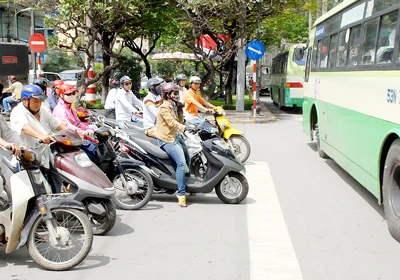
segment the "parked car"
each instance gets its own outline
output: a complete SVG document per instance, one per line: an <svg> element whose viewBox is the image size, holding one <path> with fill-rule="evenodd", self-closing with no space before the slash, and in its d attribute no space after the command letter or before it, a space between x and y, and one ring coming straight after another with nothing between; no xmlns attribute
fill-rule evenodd
<svg viewBox="0 0 400 280"><path fill-rule="evenodd" d="M82 84L83 83L83 79L82 74L84 70L82 69L80 70L67 70L60 72L60 76L62 80L63 80L65 84L70 84L74 86L75 88L79 88Z"/></svg>
<svg viewBox="0 0 400 280"><path fill-rule="evenodd" d="M42 70L41 75L41 76L49 80L51 86L55 80L61 80L61 78L59 74L58 73L50 72L43 72ZM28 81L29 84L33 83L34 79L35 81L35 76L33 70L29 70L29 74Z"/></svg>

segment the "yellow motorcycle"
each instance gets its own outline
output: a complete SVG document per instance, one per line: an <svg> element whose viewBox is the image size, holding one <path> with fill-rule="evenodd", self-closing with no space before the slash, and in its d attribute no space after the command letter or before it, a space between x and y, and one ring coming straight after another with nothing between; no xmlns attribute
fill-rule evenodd
<svg viewBox="0 0 400 280"><path fill-rule="evenodd" d="M215 125L218 127L218 135L226 141L237 158L243 163L247 160L250 154L251 150L250 145L248 141L245 137L243 132L237 129L233 128L231 124L225 116L225 110L221 106L217 106L214 110Z"/></svg>

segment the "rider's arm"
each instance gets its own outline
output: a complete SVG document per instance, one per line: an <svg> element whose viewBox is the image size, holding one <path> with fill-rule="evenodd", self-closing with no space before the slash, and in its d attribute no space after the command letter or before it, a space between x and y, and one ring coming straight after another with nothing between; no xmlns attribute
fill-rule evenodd
<svg viewBox="0 0 400 280"><path fill-rule="evenodd" d="M143 102L139 99L133 94L133 104L139 107L141 111L142 109L143 111Z"/></svg>
<svg viewBox="0 0 400 280"><path fill-rule="evenodd" d="M67 129L67 128L75 131L86 130L89 128L84 125L79 125L80 121L76 114L77 113L73 110L69 115L69 113L65 107L59 105L54 109L53 114L54 117L62 123L58 125L57 124L56 130L58 130ZM74 123L78 123L75 126ZM74 116L73 114L75 114L75 118Z"/></svg>
<svg viewBox="0 0 400 280"><path fill-rule="evenodd" d="M149 112L152 114L150 115L157 116L158 110L155 105L154 102L155 101L150 100L146 100L144 103L144 104Z"/></svg>
<svg viewBox="0 0 400 280"><path fill-rule="evenodd" d="M126 111L128 111L132 113L139 111L131 105L125 97L124 95L125 93L121 90L119 91L118 92L116 98L116 103L120 104L118 105L126 109Z"/></svg>
<svg viewBox="0 0 400 280"><path fill-rule="evenodd" d="M172 115L171 109L166 107L160 107L159 112L159 113L163 118L165 120L169 127L174 128L176 128L182 132L186 131L185 130L185 125L182 124L177 121Z"/></svg>
<svg viewBox="0 0 400 280"><path fill-rule="evenodd" d="M0 136L3 140L7 142L16 143L20 145L23 145L21 139L17 133L9 127L4 119L5 118L0 117Z"/></svg>
<svg viewBox="0 0 400 280"><path fill-rule="evenodd" d="M207 101L204 100L203 105L204 105L208 108L212 108L213 109L217 107Z"/></svg>
<svg viewBox="0 0 400 280"><path fill-rule="evenodd" d="M25 134L33 137L43 141L43 143L48 144L50 143L50 137L47 135L43 134L39 132L35 129L34 130L33 126L28 123L25 123L22 129L22 130Z"/></svg>
<svg viewBox="0 0 400 280"><path fill-rule="evenodd" d="M185 104L194 104L200 111L205 112L207 111L207 108L205 107L199 102L190 94L189 93L185 93L184 96L184 100ZM204 102L204 99L200 97L202 101L203 100Z"/></svg>

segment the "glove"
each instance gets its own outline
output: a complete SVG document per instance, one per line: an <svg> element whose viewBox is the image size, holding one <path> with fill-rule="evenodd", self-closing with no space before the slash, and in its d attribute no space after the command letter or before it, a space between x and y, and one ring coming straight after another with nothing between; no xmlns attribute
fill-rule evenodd
<svg viewBox="0 0 400 280"><path fill-rule="evenodd" d="M94 137L94 131L92 130L87 130L83 132L85 133L84 134L92 138Z"/></svg>

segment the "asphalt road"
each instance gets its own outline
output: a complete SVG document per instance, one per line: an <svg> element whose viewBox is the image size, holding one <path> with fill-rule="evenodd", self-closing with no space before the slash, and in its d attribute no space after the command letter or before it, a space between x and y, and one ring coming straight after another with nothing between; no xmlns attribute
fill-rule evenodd
<svg viewBox="0 0 400 280"><path fill-rule="evenodd" d="M31 261L25 248L6 256L0 247L0 265L1 279L46 279L53 276L59 279L137 279L225 279L229 280L244 279L260 280L269 279L277 280L302 279L310 280L399 279L397 264L400 254L400 245L390 237L383 215L383 209L371 195L332 160L324 160L318 157L315 144L311 143L302 131L300 110L281 111L273 107L269 97L261 97L279 120L266 124L239 124L234 127L244 131L252 146L252 153L246 166L250 189L248 197L241 205L224 205L214 193L188 198L189 206L185 209L180 209L174 196L159 195L144 209L136 212L118 211L117 226L106 236L95 237L92 250L84 263L72 271L60 273L44 271Z"/></svg>

